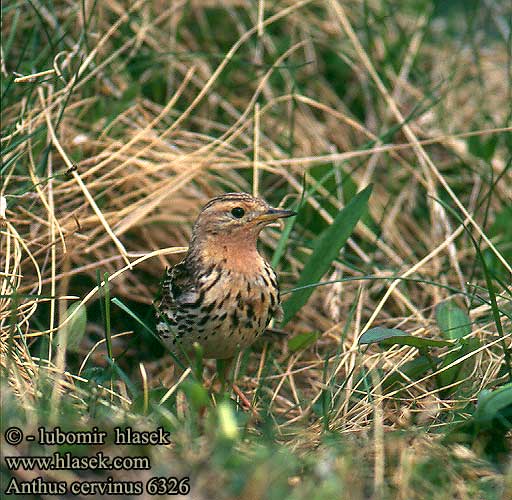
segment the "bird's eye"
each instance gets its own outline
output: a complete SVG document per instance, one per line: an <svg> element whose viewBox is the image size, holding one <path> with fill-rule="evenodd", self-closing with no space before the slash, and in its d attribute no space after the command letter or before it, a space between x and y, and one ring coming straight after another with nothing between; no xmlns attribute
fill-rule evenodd
<svg viewBox="0 0 512 500"><path fill-rule="evenodd" d="M245 211L243 208L239 207L236 207L231 210L231 214L235 217L240 219L241 218L245 215Z"/></svg>

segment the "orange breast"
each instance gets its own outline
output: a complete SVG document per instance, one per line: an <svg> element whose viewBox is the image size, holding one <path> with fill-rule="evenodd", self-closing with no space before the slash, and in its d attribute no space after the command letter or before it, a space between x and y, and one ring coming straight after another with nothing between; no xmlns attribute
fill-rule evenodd
<svg viewBox="0 0 512 500"><path fill-rule="evenodd" d="M228 238L230 239L218 238L215 239L212 243L202 248L201 256L207 264L215 264L220 266L224 269L229 270L247 275L257 275L262 272L264 265L263 259L258 252L254 243L237 238L238 239Z"/></svg>

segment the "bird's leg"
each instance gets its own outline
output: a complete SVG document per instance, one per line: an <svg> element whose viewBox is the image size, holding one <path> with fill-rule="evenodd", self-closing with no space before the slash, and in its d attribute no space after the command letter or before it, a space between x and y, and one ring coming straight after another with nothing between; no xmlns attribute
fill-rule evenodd
<svg viewBox="0 0 512 500"><path fill-rule="evenodd" d="M229 385L229 372L233 362L234 357L224 359L216 359L217 367L217 371L221 385L221 395L224 396L226 389L230 385L234 393L239 397L243 407L252 411L253 415L258 416L257 412L252 406L250 402L246 396L233 380Z"/></svg>
<svg viewBox="0 0 512 500"><path fill-rule="evenodd" d="M233 362L233 357L230 358L222 359L217 359L216 362L217 372L219 379L221 383L221 394L225 394L227 383L229 376L229 372Z"/></svg>
<svg viewBox="0 0 512 500"><path fill-rule="evenodd" d="M243 407L246 409L250 410L255 417L259 417L257 410L253 407L251 403L248 399L247 397L238 386L234 383L233 382L232 387L234 392L240 399Z"/></svg>

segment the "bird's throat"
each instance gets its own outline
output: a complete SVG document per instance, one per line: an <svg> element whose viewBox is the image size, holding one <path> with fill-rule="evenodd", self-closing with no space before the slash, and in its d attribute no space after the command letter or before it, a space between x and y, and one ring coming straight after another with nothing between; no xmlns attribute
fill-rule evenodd
<svg viewBox="0 0 512 500"><path fill-rule="evenodd" d="M220 265L225 269L246 274L260 271L260 266L264 265L263 260L258 251L256 242L257 237L250 234L240 235L228 235L217 235L208 237L191 250L196 256L205 266Z"/></svg>

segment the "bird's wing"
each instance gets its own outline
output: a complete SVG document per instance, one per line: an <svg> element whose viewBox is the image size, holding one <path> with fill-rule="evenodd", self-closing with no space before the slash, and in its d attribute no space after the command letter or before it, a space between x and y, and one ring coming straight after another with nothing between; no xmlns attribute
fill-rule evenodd
<svg viewBox="0 0 512 500"><path fill-rule="evenodd" d="M195 295L195 286L184 260L170 269L168 267L161 282L161 296L159 301L156 306L158 316L171 324L175 322L175 314L179 303L187 301L188 297Z"/></svg>
<svg viewBox="0 0 512 500"><path fill-rule="evenodd" d="M279 303L276 307L273 312L273 317L275 321L275 323L279 323L283 320L284 316L284 312L281 304Z"/></svg>

